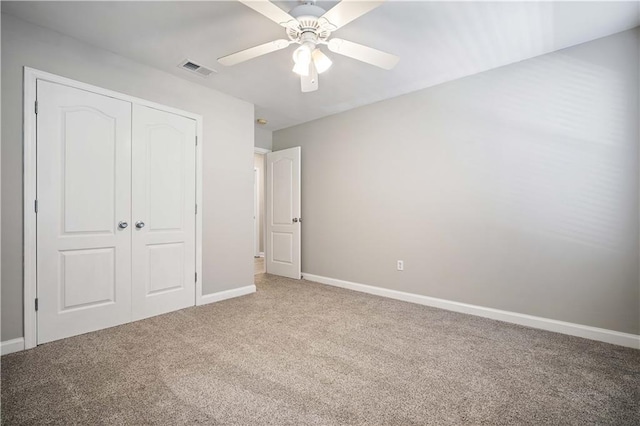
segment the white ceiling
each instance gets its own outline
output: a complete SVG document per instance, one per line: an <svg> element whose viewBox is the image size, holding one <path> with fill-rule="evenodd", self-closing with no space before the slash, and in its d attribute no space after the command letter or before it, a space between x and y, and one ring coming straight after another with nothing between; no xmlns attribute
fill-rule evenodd
<svg viewBox="0 0 640 426"><path fill-rule="evenodd" d="M320 88L317 92L301 93L299 79L292 71L292 47L231 67L217 64L218 57L278 38L286 38L283 28L237 1L189 2L2 2L2 12L57 31L181 77L256 104L256 116L269 119L268 129L276 130L476 73L640 26L640 2L443 2L390 0L378 8L335 32L334 36L371 46L401 56L400 62L394 70L386 71L324 50L335 61L331 69L320 76ZM219 72L204 80L176 67L186 57ZM277 1L278 5L288 11L296 5L296 1ZM328 9L338 2L317 1L318 6Z"/></svg>

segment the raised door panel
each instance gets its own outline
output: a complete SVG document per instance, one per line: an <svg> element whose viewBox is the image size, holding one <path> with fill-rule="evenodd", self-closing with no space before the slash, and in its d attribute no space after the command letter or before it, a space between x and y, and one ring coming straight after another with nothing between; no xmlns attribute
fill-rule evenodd
<svg viewBox="0 0 640 426"><path fill-rule="evenodd" d="M272 255L271 257L273 262L292 264L293 260L293 232L272 232L272 240L271 251Z"/></svg>
<svg viewBox="0 0 640 426"><path fill-rule="evenodd" d="M62 162L61 167L63 186L63 233L112 232L115 219L115 201L116 149L115 118L91 107L75 107L71 108L61 108L62 122Z"/></svg>
<svg viewBox="0 0 640 426"><path fill-rule="evenodd" d="M69 250L60 252L60 312L68 312L79 309L84 309L101 305L115 303L116 287L115 260L115 251L113 247L85 250Z"/></svg>
<svg viewBox="0 0 640 426"><path fill-rule="evenodd" d="M147 246L148 254L148 266L149 276L147 281L148 287L146 290L146 295L152 295L166 292L183 290L185 283L185 256L184 243L155 244Z"/></svg>
<svg viewBox="0 0 640 426"><path fill-rule="evenodd" d="M118 228L118 221L129 221L131 205L131 103L77 89L39 80L37 86L39 109L37 120L37 191L38 203L37 226L37 250L38 344L124 323L131 320L131 234L129 228Z"/></svg>
<svg viewBox="0 0 640 426"><path fill-rule="evenodd" d="M271 183L273 201L271 205L272 214L271 217L273 225L288 225L292 223L293 213L293 180L294 176L293 165L293 161L288 158L281 158L272 163L270 179Z"/></svg>
<svg viewBox="0 0 640 426"><path fill-rule="evenodd" d="M195 138L196 124L192 119L146 107L135 105L134 110L133 149L133 222L145 224L133 229L133 319L145 318L195 305Z"/></svg>
<svg viewBox="0 0 640 426"><path fill-rule="evenodd" d="M185 197L185 143L194 144L193 140L187 141L188 136L182 131L166 124L149 126L146 138L150 142L147 147L148 152L147 165L147 177L149 201L149 232L160 231L182 231L184 225L183 221Z"/></svg>

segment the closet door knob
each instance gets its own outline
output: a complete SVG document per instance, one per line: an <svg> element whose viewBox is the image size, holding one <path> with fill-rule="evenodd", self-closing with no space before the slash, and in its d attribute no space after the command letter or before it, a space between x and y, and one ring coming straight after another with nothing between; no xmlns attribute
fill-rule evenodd
<svg viewBox="0 0 640 426"><path fill-rule="evenodd" d="M124 229L128 227L128 223L125 221L120 221L118 225L120 227L118 228Z"/></svg>
<svg viewBox="0 0 640 426"><path fill-rule="evenodd" d="M145 223L141 221L137 221L135 224L136 228L141 229L145 226Z"/></svg>

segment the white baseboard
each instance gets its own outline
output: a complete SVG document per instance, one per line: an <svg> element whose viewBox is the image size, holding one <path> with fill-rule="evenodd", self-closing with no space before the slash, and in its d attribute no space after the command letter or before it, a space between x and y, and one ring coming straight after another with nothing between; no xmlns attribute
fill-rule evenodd
<svg viewBox="0 0 640 426"><path fill-rule="evenodd" d="M24 341L24 337L13 339L1 342L0 344L1 350L1 355L4 355L24 350L25 348Z"/></svg>
<svg viewBox="0 0 640 426"><path fill-rule="evenodd" d="M303 273L303 279L329 285L389 298L443 309L456 312L474 315L535 328L628 347L640 349L640 335L629 334L606 329L577 324L524 314L457 302L415 294L350 282L311 274Z"/></svg>
<svg viewBox="0 0 640 426"><path fill-rule="evenodd" d="M203 295L200 299L197 305L203 305L207 304L221 301L237 297L242 296L256 292L256 285L250 285L248 286L242 287L234 289L222 291L214 293Z"/></svg>
<svg viewBox="0 0 640 426"><path fill-rule="evenodd" d="M250 285L244 287L203 295L198 302L197 305L203 305L237 297L249 294L256 292L256 285ZM25 348L24 338L23 337L6 341L0 342L1 350L1 355L4 355L24 350Z"/></svg>

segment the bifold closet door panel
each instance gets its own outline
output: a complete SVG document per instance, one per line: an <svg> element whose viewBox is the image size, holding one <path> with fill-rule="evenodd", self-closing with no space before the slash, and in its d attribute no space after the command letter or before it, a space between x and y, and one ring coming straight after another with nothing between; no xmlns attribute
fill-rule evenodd
<svg viewBox="0 0 640 426"><path fill-rule="evenodd" d="M140 319L195 305L195 251L196 133L196 122L192 119L143 106L133 105L132 183L132 239L133 261L132 286L133 320Z"/></svg>
<svg viewBox="0 0 640 426"><path fill-rule="evenodd" d="M131 197L131 103L54 83L37 80L38 113L37 118L37 291L38 302L37 321L38 327L37 342L42 343L113 326L131 321L131 228L130 223Z"/></svg>

